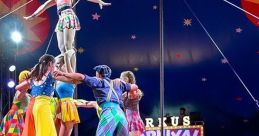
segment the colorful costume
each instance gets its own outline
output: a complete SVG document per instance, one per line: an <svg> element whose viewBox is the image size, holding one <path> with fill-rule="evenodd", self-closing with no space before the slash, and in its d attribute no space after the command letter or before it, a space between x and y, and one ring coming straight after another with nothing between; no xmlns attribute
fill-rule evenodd
<svg viewBox="0 0 259 136"><path fill-rule="evenodd" d="M100 115L100 119L96 133L96 136L111 136L115 135L124 136L128 136L129 132L128 131L128 124L126 120L125 114L121 108L122 105L123 107L122 96L122 92L131 90L131 85L120 81L115 83L109 79L110 75L111 75L111 71L109 67L105 65L101 65L94 68L97 72L101 73L104 77L103 79L99 79L95 77L91 77L86 75L84 81L87 85L93 89L93 92L99 106L100 105L102 109L102 111Z"/></svg>
<svg viewBox="0 0 259 136"><path fill-rule="evenodd" d="M53 80L51 74L49 73L45 81L45 82L40 85L35 85L33 80L32 79L31 88L32 89L31 94L34 98L35 96L35 101L32 112L33 114L34 121L36 133L36 136L55 136L57 135L54 123L52 116L50 105L50 96L51 96L53 92L53 88L52 86Z"/></svg>
<svg viewBox="0 0 259 136"><path fill-rule="evenodd" d="M22 134L22 136L33 136L37 135L35 133L35 127L33 115L32 110L33 112L33 107L35 102L35 98L32 97L29 103L28 108L26 112L25 121L24 128Z"/></svg>
<svg viewBox="0 0 259 136"><path fill-rule="evenodd" d="M76 105L75 104L73 99L73 95L75 87L75 85L73 84L68 83L60 81L57 81L56 86L56 90L58 95L60 99L61 111L61 116L62 122L67 122L71 121L75 123L79 123L80 121Z"/></svg>
<svg viewBox="0 0 259 136"><path fill-rule="evenodd" d="M6 136L21 136L23 130L24 120L23 116L26 111L29 101L30 98L28 94L25 94L25 96L19 102L18 97L19 94L16 92L13 102L13 104L11 108L7 114L5 116L2 121L0 125L0 134L4 134Z"/></svg>
<svg viewBox="0 0 259 136"><path fill-rule="evenodd" d="M130 93L126 93L128 94L124 97L124 106L126 114L126 117L129 124L129 131L134 133L135 132L137 131L138 132L141 134L144 132L145 126L140 116L139 111L139 101L140 101L142 96L142 92L138 89L136 95L136 97L132 97ZM138 135L137 133L136 135Z"/></svg>
<svg viewBox="0 0 259 136"><path fill-rule="evenodd" d="M64 29L71 29L80 30L81 27L80 26L79 20L75 13L74 12L72 8L72 4L71 0L57 0L57 7L59 16L59 20L56 27L56 31L61 31L62 33Z"/></svg>

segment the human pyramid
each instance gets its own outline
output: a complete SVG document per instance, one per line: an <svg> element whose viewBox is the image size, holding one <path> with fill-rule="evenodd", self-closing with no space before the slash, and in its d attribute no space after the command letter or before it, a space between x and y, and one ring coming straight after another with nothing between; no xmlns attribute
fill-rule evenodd
<svg viewBox="0 0 259 136"><path fill-rule="evenodd" d="M17 85L12 107L2 120L0 126L0 136L70 136L74 125L80 122L77 107L96 108L99 119L99 123L96 132L96 136L111 136L116 135L125 136L129 135L140 136L144 130L144 124L139 115L139 102L143 94L136 84L135 75L130 71L126 71L122 72L120 78L110 79L112 71L108 65L99 65L94 68L96 75L92 76L75 72L76 66L76 51L73 45L76 31L80 29L80 24L78 19L72 8L73 6L73 0L48 0L43 4L31 15L23 18L29 21L38 16L52 6L56 5L59 19L55 29L59 48L61 54L55 57L48 54L41 56L38 62L30 71L24 70L19 75L19 85ZM86 83L93 91L96 101L77 100L73 99L73 96L76 84ZM101 0L88 0L88 1L99 4L100 8L111 5L111 3L106 3ZM52 98L55 91L58 97L58 99ZM30 94L26 91L31 90ZM88 134L79 134L83 136Z"/></svg>

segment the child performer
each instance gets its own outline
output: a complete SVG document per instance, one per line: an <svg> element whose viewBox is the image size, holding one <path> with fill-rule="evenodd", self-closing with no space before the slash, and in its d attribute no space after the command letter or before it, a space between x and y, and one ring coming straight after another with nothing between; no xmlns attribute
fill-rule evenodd
<svg viewBox="0 0 259 136"><path fill-rule="evenodd" d="M51 7L55 5L57 5L57 11L59 16L59 20L56 27L56 30L58 45L61 54L65 53L66 51L73 50L73 44L76 30L80 30L80 25L79 21L72 8L72 5L74 0L48 0L43 4L31 15L27 17L23 17L27 20L38 16L46 10ZM76 62L76 58L75 54L70 54L71 58L67 56L64 56L67 63L65 63L65 64L69 70L65 72L74 72L75 70ZM110 3L106 3L101 0L87 0L94 3L98 3L101 9L102 9L103 6L107 6L111 5Z"/></svg>
<svg viewBox="0 0 259 136"><path fill-rule="evenodd" d="M123 111L120 106L123 106L122 97L122 93L125 91L136 90L137 86L134 84L125 83L119 79L112 80L110 79L111 73L111 69L106 65L100 65L93 68L96 72L96 76L94 77L90 77L90 76L79 73L66 73L59 71L54 71L55 75L63 76L66 77L85 82L87 85L93 89L93 92L98 104L101 106L102 110L100 115L100 119L97 130L96 135L97 136L108 136L117 135L128 136L128 125Z"/></svg>
<svg viewBox="0 0 259 136"><path fill-rule="evenodd" d="M11 108L7 114L5 116L2 121L0 125L0 135L9 136L21 136L23 130L24 120L23 116L26 111L29 101L30 97L29 94L25 93L21 93L21 92L17 90L13 99L13 104ZM25 70L19 74L19 83L23 82L28 77L29 73L29 71ZM25 88L28 89L30 88Z"/></svg>
<svg viewBox="0 0 259 136"><path fill-rule="evenodd" d="M145 126L140 116L139 111L139 102L141 99L143 95L142 91L139 89L135 90L137 91L131 91L130 93L126 92L123 95L124 104L124 108L126 113L126 117L129 125L129 132L130 136L141 136L141 135L144 131ZM129 71L124 71L123 73L122 71L120 78L127 83L135 84L136 82L133 72Z"/></svg>

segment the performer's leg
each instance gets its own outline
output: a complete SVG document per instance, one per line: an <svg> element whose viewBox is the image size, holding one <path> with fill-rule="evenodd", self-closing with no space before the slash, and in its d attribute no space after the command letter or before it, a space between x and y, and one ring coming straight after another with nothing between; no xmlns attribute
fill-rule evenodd
<svg viewBox="0 0 259 136"><path fill-rule="evenodd" d="M68 51L74 48L74 44L73 46L75 35L75 30L73 29L64 29L64 40L65 50ZM72 54L70 57L69 54L65 55L64 54L65 63L66 67L69 73L70 72L75 72L76 64L76 58L75 54Z"/></svg>
<svg viewBox="0 0 259 136"><path fill-rule="evenodd" d="M71 55L70 60L71 66L73 70L74 73L76 69L76 52L75 52Z"/></svg>
<svg viewBox="0 0 259 136"><path fill-rule="evenodd" d="M56 33L58 45L58 47L62 55L66 50L65 51L64 38L64 33L60 31L57 31Z"/></svg>
<svg viewBox="0 0 259 136"><path fill-rule="evenodd" d="M65 129L66 127L65 131L65 135L63 136L70 136L72 132L74 124L73 122L66 122L65 125Z"/></svg>
<svg viewBox="0 0 259 136"><path fill-rule="evenodd" d="M59 136L64 136L65 131L65 127L62 121L61 124L59 131Z"/></svg>
<svg viewBox="0 0 259 136"><path fill-rule="evenodd" d="M70 73L75 72L76 66L76 59L75 52L71 54L65 54L64 56L64 60L67 71L68 72Z"/></svg>
<svg viewBox="0 0 259 136"><path fill-rule="evenodd" d="M71 135L74 123L71 121L69 122L62 122L61 124L60 133L59 131L59 136L70 136Z"/></svg>
<svg viewBox="0 0 259 136"><path fill-rule="evenodd" d="M55 109L56 113L56 116L54 120L56 131L58 134L59 136L60 128L62 123L61 118L61 105L59 102L56 107L56 111Z"/></svg>
<svg viewBox="0 0 259 136"><path fill-rule="evenodd" d="M59 56L61 56L66 52L64 42L64 33L60 31L57 31L56 34L58 43L58 47L61 53L61 55ZM56 63L60 63L60 62L62 58L63 57L57 57ZM64 72L68 72L66 68Z"/></svg>

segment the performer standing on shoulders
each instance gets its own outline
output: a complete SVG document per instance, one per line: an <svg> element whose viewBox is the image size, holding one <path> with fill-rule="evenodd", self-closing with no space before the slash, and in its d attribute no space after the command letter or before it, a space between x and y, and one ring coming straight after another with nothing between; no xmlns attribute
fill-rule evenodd
<svg viewBox="0 0 259 136"><path fill-rule="evenodd" d="M55 5L57 5L57 11L59 16L59 20L57 24L55 29L57 36L58 46L61 53L62 54L70 50L73 50L73 44L76 30L80 30L80 24L78 19L72 8L72 5L74 0L48 0L38 8L32 15L25 17L23 17L27 20L28 20L32 19L38 16L46 10L51 7ZM65 62L65 64L69 71L65 71L68 72L74 72L75 70L76 62L76 58L75 54L68 54L64 56ZM101 0L88 0L88 1L99 4L101 10L103 6L108 6L112 4L110 3L106 3ZM73 57L68 57L71 56Z"/></svg>

